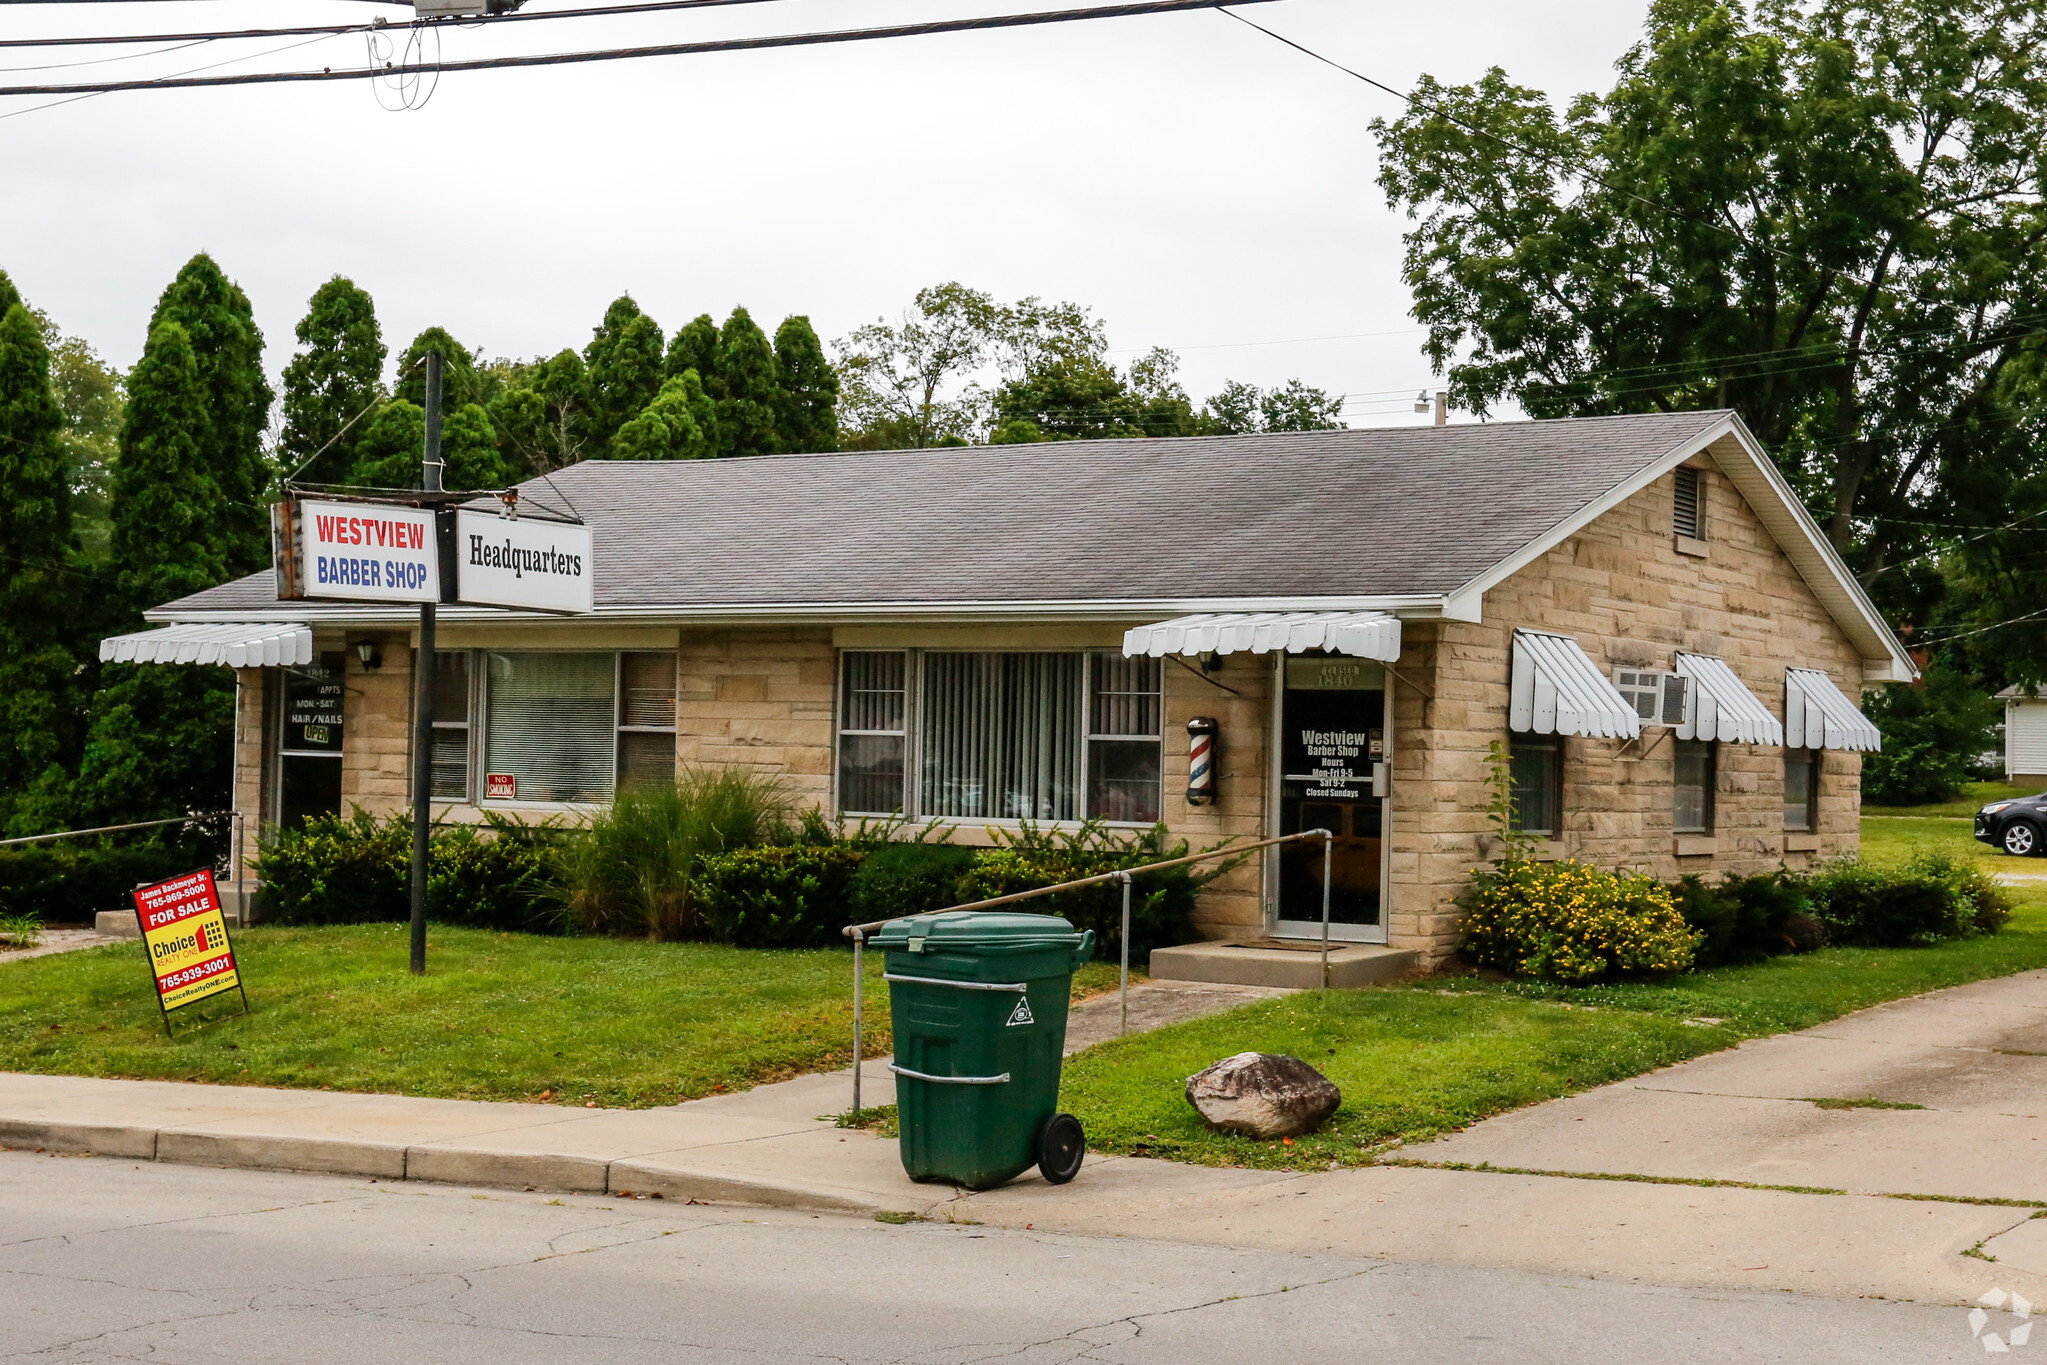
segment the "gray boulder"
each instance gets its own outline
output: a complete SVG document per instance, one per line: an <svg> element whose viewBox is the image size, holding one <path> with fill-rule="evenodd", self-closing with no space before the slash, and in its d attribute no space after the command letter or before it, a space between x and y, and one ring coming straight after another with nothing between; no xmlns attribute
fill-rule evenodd
<svg viewBox="0 0 2047 1365"><path fill-rule="evenodd" d="M1291 1056L1246 1052L1222 1060L1188 1078L1185 1097L1214 1129L1268 1139L1295 1136L1314 1130L1340 1106L1340 1090L1311 1065Z"/></svg>

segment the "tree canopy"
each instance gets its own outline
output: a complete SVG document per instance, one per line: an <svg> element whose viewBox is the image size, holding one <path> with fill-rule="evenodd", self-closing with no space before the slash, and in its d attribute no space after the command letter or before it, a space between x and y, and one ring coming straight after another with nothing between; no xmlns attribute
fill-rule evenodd
<svg viewBox="0 0 2047 1365"><path fill-rule="evenodd" d="M357 417L378 398L386 349L370 295L339 274L317 288L295 333L301 349L284 368L282 400L284 427L277 444L283 471L309 483L341 483L353 467L364 422Z"/></svg>

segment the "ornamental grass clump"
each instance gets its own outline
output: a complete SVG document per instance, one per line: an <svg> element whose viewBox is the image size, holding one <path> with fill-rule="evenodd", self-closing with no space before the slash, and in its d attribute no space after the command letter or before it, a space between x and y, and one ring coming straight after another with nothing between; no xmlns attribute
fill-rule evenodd
<svg viewBox="0 0 2047 1365"><path fill-rule="evenodd" d="M1514 974L1582 984L1612 977L1664 977L1690 970L1703 936L1688 927L1668 888L1647 874L1609 872L1572 859L1547 864L1516 859L1473 873L1471 884L1457 901L1464 912L1464 955L1473 962Z"/></svg>

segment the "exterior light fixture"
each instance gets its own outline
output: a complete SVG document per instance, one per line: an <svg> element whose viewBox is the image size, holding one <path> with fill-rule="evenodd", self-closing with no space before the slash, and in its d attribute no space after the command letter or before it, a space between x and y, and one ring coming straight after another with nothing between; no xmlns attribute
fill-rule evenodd
<svg viewBox="0 0 2047 1365"><path fill-rule="evenodd" d="M355 650L365 671L375 671L380 668L382 660L380 648L376 642L371 640L363 640L356 643Z"/></svg>

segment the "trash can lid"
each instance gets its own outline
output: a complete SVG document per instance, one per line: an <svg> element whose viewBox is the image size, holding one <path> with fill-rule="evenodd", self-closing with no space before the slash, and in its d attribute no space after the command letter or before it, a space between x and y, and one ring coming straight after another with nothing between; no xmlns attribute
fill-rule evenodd
<svg viewBox="0 0 2047 1365"><path fill-rule="evenodd" d="M1082 937L1064 917L994 911L951 911L918 915L890 921L869 941L875 946L896 951L968 952L987 954L1073 947Z"/></svg>

